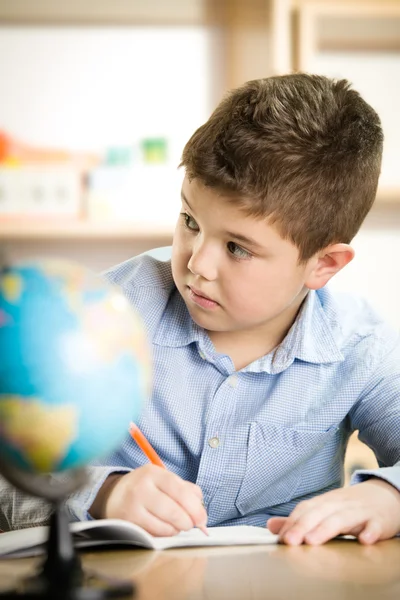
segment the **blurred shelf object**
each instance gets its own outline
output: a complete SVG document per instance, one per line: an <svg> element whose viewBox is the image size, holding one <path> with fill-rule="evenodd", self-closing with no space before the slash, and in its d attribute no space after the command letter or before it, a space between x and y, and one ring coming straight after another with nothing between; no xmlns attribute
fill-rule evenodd
<svg viewBox="0 0 400 600"><path fill-rule="evenodd" d="M0 241L23 240L107 240L152 240L166 242L171 242L174 226L170 224L161 223L115 222L110 221L100 222L85 220L56 220L48 219L44 220L26 219L0 219Z"/></svg>
<svg viewBox="0 0 400 600"><path fill-rule="evenodd" d="M32 165L15 168L3 167L0 162L0 220L4 215L12 217L16 214L22 214L27 218L32 216L36 218L46 216L71 218L78 218L81 212L82 181L80 171L69 165Z"/></svg>

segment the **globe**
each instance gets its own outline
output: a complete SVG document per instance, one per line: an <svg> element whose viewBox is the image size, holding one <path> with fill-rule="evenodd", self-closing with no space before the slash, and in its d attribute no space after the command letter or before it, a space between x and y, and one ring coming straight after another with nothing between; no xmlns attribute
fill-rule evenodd
<svg viewBox="0 0 400 600"><path fill-rule="evenodd" d="M121 291L79 264L62 260L40 260L20 263L0 269L0 458L6 464L23 472L39 474L81 468L97 458L108 454L126 439L131 421L136 422L149 392L151 373L150 353L144 325Z"/></svg>

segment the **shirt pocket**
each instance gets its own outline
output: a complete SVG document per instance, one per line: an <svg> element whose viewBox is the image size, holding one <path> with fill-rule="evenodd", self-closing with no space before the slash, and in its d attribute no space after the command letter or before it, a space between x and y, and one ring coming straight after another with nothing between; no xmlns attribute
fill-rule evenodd
<svg viewBox="0 0 400 600"><path fill-rule="evenodd" d="M243 515L288 502L294 497L300 482L303 470L310 459L323 449L330 455L334 454L334 449L338 442L336 434L339 430L338 426L333 426L326 430L307 430L275 426L255 422L251 422L250 427L245 473L236 500L236 508Z"/></svg>

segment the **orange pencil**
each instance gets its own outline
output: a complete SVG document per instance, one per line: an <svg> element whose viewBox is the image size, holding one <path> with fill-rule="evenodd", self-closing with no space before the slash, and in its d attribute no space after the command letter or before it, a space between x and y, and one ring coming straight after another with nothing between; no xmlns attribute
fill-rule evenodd
<svg viewBox="0 0 400 600"><path fill-rule="evenodd" d="M152 464L159 466L165 469L166 468L163 462L142 432L140 430L135 423L131 422L130 424L129 431L132 437L135 441L139 447ZM199 526L198 527L205 535L209 535L206 528L207 527Z"/></svg>
<svg viewBox="0 0 400 600"><path fill-rule="evenodd" d="M132 437L148 459L153 464L161 467L166 468L164 464L156 452L147 439L137 426L137 425L132 422L131 421L129 430Z"/></svg>

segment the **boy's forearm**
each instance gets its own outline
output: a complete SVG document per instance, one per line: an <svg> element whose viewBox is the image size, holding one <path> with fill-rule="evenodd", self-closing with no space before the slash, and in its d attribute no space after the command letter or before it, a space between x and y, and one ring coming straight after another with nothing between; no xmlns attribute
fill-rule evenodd
<svg viewBox="0 0 400 600"><path fill-rule="evenodd" d="M88 479L87 484L69 496L66 501L66 505L69 515L70 521L83 521L92 518L100 518L93 515L102 514L102 509L100 505L102 495L98 498L99 508L95 508L94 514L92 514L92 508L101 489L109 477L121 475L132 470L121 466L102 466L91 466L87 468Z"/></svg>
<svg viewBox="0 0 400 600"><path fill-rule="evenodd" d="M90 516L95 519L101 519L106 517L106 511L107 501L111 492L120 479L124 475L120 473L111 473L107 478L99 490L89 510Z"/></svg>

